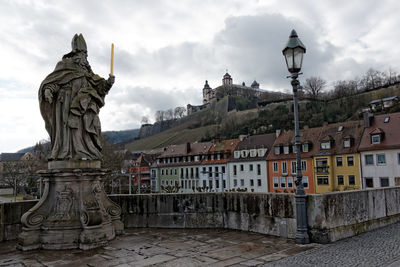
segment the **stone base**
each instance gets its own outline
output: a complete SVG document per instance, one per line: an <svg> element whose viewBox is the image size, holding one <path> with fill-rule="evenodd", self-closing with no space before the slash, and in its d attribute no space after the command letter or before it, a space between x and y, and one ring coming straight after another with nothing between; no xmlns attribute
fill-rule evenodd
<svg viewBox="0 0 400 267"><path fill-rule="evenodd" d="M102 179L106 174L105 170L99 169L91 169L93 162L84 161L82 165L87 166L79 169L74 168L52 169L42 173L45 183L45 188L44 193L40 201L32 208L22 216L23 230L18 239L18 248L25 251L42 248L43 249L68 249L79 248L85 250L107 245L108 241L113 239L116 234L123 234L123 225L120 219L121 211L120 207L109 199L104 190ZM73 163L57 162L65 167L67 166L77 166Z"/></svg>

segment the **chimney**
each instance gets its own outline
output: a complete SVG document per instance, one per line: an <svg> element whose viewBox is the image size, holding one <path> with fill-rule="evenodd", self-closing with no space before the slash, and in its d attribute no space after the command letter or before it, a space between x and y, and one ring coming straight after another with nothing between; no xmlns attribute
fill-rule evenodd
<svg viewBox="0 0 400 267"><path fill-rule="evenodd" d="M189 153L191 149L190 144L188 141L186 144L186 153Z"/></svg>
<svg viewBox="0 0 400 267"><path fill-rule="evenodd" d="M276 138L280 136L281 133L281 129L277 129L276 132Z"/></svg>
<svg viewBox="0 0 400 267"><path fill-rule="evenodd" d="M366 112L364 113L363 114L364 122L364 126L365 128L369 128L371 125L374 115L372 113Z"/></svg>

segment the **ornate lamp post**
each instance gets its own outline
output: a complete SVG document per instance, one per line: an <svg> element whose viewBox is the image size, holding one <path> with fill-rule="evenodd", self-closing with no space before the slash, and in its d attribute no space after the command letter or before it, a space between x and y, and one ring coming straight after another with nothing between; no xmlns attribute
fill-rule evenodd
<svg viewBox="0 0 400 267"><path fill-rule="evenodd" d="M295 196L296 200L296 218L297 222L296 243L301 244L305 244L309 243L307 216L306 203L306 196L302 180L301 155L301 147L299 129L298 104L298 98L297 94L301 87L298 78L302 66L303 56L306 52L306 48L300 40L295 30L292 30L287 43L282 52L285 58L288 70L292 74L287 78L291 77L291 84L293 88L294 111L295 127L295 139L297 164L296 168L297 172L297 177L295 182L296 186Z"/></svg>

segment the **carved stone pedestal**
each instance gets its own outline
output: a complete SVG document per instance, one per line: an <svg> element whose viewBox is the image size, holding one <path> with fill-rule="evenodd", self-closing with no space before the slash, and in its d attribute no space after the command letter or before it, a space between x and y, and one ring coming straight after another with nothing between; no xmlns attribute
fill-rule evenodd
<svg viewBox="0 0 400 267"><path fill-rule="evenodd" d="M31 209L22 216L23 230L18 239L18 248L22 250L42 249L66 249L79 248L85 250L103 246L117 235L123 233L123 225L120 218L121 208L109 199L104 190L102 179L106 173L105 170L95 167L100 166L98 162L89 161L71 162L49 163L49 170L42 173L45 183L44 193L40 201Z"/></svg>

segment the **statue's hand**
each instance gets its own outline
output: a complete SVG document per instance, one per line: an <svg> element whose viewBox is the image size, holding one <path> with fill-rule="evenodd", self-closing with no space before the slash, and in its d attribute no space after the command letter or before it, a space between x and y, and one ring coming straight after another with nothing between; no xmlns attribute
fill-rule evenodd
<svg viewBox="0 0 400 267"><path fill-rule="evenodd" d="M114 84L115 80L115 76L110 74L108 80L107 78L107 83L111 86Z"/></svg>
<svg viewBox="0 0 400 267"><path fill-rule="evenodd" d="M44 94L45 100L51 104L52 103L52 99L53 99L52 93L50 89L45 89Z"/></svg>

